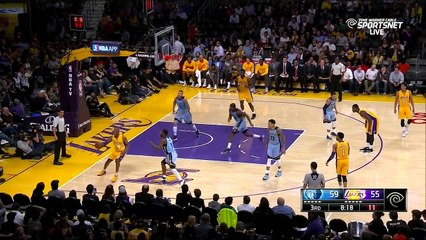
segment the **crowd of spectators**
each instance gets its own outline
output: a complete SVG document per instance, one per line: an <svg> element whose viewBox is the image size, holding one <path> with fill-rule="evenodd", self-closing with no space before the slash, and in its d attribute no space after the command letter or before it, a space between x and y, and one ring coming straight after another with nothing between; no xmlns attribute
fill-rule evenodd
<svg viewBox="0 0 426 240"><path fill-rule="evenodd" d="M187 40L184 44L178 39L174 45L174 53L187 55L183 59L192 58L194 63L189 60L182 65L182 80L187 81L185 77L191 77L195 86L204 87L222 85L227 89L241 70L254 74L249 76L253 89L257 81L264 81L265 92L274 88L277 92L281 90L281 82L286 85L285 91L293 91L294 82L300 86L302 93L311 90L319 92L319 83L325 83L329 90L352 92L355 96L359 93L369 94L373 91L378 94L394 94L401 83L410 80L404 78L411 67L406 61L413 52L416 41L421 29L422 7L418 1L401 1L397 0L369 1L358 0L340 1L323 0L323 1L308 0L303 1L276 2L266 1L259 3L250 1L240 5L225 4L214 10L214 18L208 18L211 23L204 24L204 31L197 34L189 34ZM386 29L383 36L371 36L367 29L350 29L345 21L350 18L393 18L403 23L402 29ZM342 65L339 74L339 84L331 89L331 65L337 57ZM282 68L287 65L288 71ZM325 68L319 68L323 63Z"/></svg>
<svg viewBox="0 0 426 240"><path fill-rule="evenodd" d="M271 204L266 197L262 197L258 205L253 204L249 196L244 196L241 204L235 205L233 197L226 197L221 201L218 194L214 194L212 200L208 202L203 199L201 189L194 189L192 194L186 184L181 186L181 192L177 194L173 203L171 199L165 196L162 189L156 189L155 194L150 193L149 185L143 185L140 191L132 197L128 194L124 185L119 186L116 193L113 185L108 185L102 194L91 184L87 185L86 192L78 199L76 190L71 190L67 197L64 191L58 189L59 181L54 179L51 183L51 190L46 193L44 183L38 183L31 197L21 194L11 197L6 194L0 194L0 233L13 239L82 239L129 239L180 239L184 240L213 239L325 239L346 240L354 239L371 240L388 239L401 240L410 239L423 240L426 235L426 211L412 210L412 219L407 222L399 218L397 212L389 212L389 220L385 223L382 219L384 212L373 212L371 221L361 226L351 222L347 223L340 219L333 219L328 222L321 213L309 212L307 217L296 214L292 207L285 204L284 197L278 197L275 204Z"/></svg>

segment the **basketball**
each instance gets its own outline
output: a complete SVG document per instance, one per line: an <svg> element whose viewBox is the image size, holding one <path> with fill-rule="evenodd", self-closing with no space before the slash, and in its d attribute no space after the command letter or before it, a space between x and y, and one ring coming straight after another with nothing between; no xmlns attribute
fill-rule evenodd
<svg viewBox="0 0 426 240"><path fill-rule="evenodd" d="M103 147L104 147L104 143L100 142L96 142L95 145L96 148L99 149Z"/></svg>
<svg viewBox="0 0 426 240"><path fill-rule="evenodd" d="M248 78L254 77L252 76L254 75L253 72L249 71L246 71L245 74Z"/></svg>

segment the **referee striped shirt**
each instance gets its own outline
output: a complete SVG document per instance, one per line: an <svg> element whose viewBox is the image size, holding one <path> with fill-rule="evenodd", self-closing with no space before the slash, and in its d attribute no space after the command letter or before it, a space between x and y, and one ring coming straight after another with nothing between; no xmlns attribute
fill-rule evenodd
<svg viewBox="0 0 426 240"><path fill-rule="evenodd" d="M309 189L319 189L324 188L325 184L325 180L324 175L316 172L312 172L305 175L303 184Z"/></svg>

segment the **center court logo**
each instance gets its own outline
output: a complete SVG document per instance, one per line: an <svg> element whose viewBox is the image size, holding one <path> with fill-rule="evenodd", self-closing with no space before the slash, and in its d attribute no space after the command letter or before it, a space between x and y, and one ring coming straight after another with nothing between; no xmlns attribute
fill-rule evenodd
<svg viewBox="0 0 426 240"><path fill-rule="evenodd" d="M162 172L160 171L155 171L147 174L143 177L134 179L125 179L121 182L140 183L155 184L174 185L179 184L179 182L176 178L171 172L167 172L166 175L166 181L164 184L162 181ZM199 172L199 170L193 169L177 169L180 175L185 181L186 182L194 180L191 178L186 178L188 177L188 173L194 173Z"/></svg>
<svg viewBox="0 0 426 240"><path fill-rule="evenodd" d="M350 18L346 20L346 22L347 26L352 29L363 29L367 31L370 35L383 35L385 34L385 30L389 30L400 29L402 26L403 22L399 20L398 22L396 18L359 18L358 20L351 18Z"/></svg>

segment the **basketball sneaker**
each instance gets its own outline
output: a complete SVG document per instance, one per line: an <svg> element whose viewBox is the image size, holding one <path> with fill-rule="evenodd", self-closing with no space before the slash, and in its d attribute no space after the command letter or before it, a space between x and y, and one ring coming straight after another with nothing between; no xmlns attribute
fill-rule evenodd
<svg viewBox="0 0 426 240"><path fill-rule="evenodd" d="M199 130L196 130L195 132L197 137L200 137L200 133Z"/></svg>
<svg viewBox="0 0 426 240"><path fill-rule="evenodd" d="M276 172L275 177L281 177L282 175L282 171L277 171L277 174Z"/></svg>
<svg viewBox="0 0 426 240"><path fill-rule="evenodd" d="M222 154L227 154L231 152L231 149L227 148L220 153Z"/></svg>
<svg viewBox="0 0 426 240"><path fill-rule="evenodd" d="M363 153L369 153L373 152L373 149L368 148L364 150L363 149Z"/></svg>
<svg viewBox="0 0 426 240"><path fill-rule="evenodd" d="M178 138L175 134L173 137L173 141L177 141L178 139Z"/></svg>
<svg viewBox="0 0 426 240"><path fill-rule="evenodd" d="M260 139L261 142L265 142L264 141L265 136L263 135L261 135L259 139Z"/></svg>
<svg viewBox="0 0 426 240"><path fill-rule="evenodd" d="M408 135L409 129L409 125L406 125L405 128L406 135Z"/></svg>
<svg viewBox="0 0 426 240"><path fill-rule="evenodd" d="M100 170L102 171L98 172L97 176L102 176L106 174L106 171L104 170Z"/></svg>
<svg viewBox="0 0 426 240"><path fill-rule="evenodd" d="M168 182L166 180L166 176L163 175L162 178L161 182L164 183Z"/></svg>
<svg viewBox="0 0 426 240"><path fill-rule="evenodd" d="M185 184L185 180L183 178L179 183L180 187L181 186Z"/></svg>
<svg viewBox="0 0 426 240"><path fill-rule="evenodd" d="M265 181L269 179L269 174L267 173L266 172L263 178L262 177L263 181Z"/></svg>
<svg viewBox="0 0 426 240"><path fill-rule="evenodd" d="M117 177L119 176L115 175L114 175L111 180L112 183L113 181L113 183L117 181Z"/></svg>
<svg viewBox="0 0 426 240"><path fill-rule="evenodd" d="M363 147L365 148L360 149L360 151L365 151L369 149L368 147Z"/></svg>
<svg viewBox="0 0 426 240"><path fill-rule="evenodd" d="M407 135L409 133L405 130L403 130L402 132L402 136L404 139Z"/></svg>
<svg viewBox="0 0 426 240"><path fill-rule="evenodd" d="M328 135L326 137L327 140L332 140L332 137Z"/></svg>
<svg viewBox="0 0 426 240"><path fill-rule="evenodd" d="M251 120L254 120L256 118L256 114L252 114Z"/></svg>

